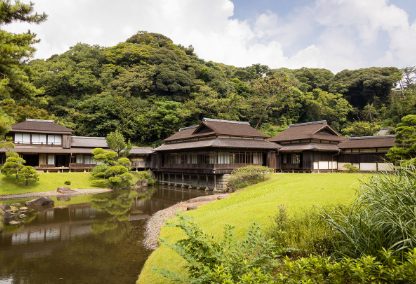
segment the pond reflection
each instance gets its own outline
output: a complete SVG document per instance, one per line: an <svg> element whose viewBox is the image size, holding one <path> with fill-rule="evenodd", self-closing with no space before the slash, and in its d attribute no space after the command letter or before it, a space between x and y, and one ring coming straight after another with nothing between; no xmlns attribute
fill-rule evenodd
<svg viewBox="0 0 416 284"><path fill-rule="evenodd" d="M32 221L18 228L6 227L0 238L0 283L134 283L144 263L150 252L142 246L143 235L146 219L155 212L180 201L206 194L202 191L176 190L164 188L160 188L143 195L133 191L124 191L94 195L89 203L73 205L63 208L52 208L37 212Z"/></svg>

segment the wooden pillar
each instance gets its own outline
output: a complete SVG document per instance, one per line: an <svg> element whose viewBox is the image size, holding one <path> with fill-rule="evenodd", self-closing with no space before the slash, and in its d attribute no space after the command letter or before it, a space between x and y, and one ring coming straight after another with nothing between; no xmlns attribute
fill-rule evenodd
<svg viewBox="0 0 416 284"><path fill-rule="evenodd" d="M214 173L214 190L217 190L217 184L216 180L216 176Z"/></svg>

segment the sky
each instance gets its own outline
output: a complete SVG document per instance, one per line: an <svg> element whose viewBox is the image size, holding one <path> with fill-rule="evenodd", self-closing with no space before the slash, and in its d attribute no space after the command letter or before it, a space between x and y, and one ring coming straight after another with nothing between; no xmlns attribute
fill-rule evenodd
<svg viewBox="0 0 416 284"><path fill-rule="evenodd" d="M47 58L54 54L65 52L72 46L79 42L104 46L111 46L123 41L138 31L145 31L161 33L169 37L177 44L192 45L197 55L204 59L239 66L246 66L259 63L275 68L282 67L292 68L309 67L327 68L335 72L342 70L375 66L390 66L403 67L416 65L416 0L165 0L33 0L36 12L45 12L48 16L48 20L38 25L19 23L14 23L3 27L10 31L17 32L30 30L36 33L41 41L36 46L35 58Z"/></svg>

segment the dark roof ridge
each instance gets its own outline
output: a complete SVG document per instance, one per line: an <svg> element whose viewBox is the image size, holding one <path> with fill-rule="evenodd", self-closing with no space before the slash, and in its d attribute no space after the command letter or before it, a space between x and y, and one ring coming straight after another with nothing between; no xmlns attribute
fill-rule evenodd
<svg viewBox="0 0 416 284"><path fill-rule="evenodd" d="M289 125L289 127L305 126L306 125L322 124L324 124L328 125L328 124L326 120L321 120L319 121L314 121L310 122L298 123Z"/></svg>
<svg viewBox="0 0 416 284"><path fill-rule="evenodd" d="M250 125L249 122L245 121L237 121L231 120L217 119L207 118L203 118L202 121L220 122L225 123L232 123L239 124Z"/></svg>
<svg viewBox="0 0 416 284"><path fill-rule="evenodd" d="M191 125L193 126L182 127L184 128L179 128L179 132L180 131L188 129L196 128L200 125Z"/></svg>
<svg viewBox="0 0 416 284"><path fill-rule="evenodd" d="M29 121L44 122L56 122L53 120L37 119L36 119L26 118L25 121Z"/></svg>
<svg viewBox="0 0 416 284"><path fill-rule="evenodd" d="M83 136L71 135L71 137L80 138L99 139L106 139L106 137L89 136Z"/></svg>
<svg viewBox="0 0 416 284"><path fill-rule="evenodd" d="M372 136L361 136L349 137L347 138L352 140L369 139L375 139L379 138L377 139L386 138L393 138L396 136L394 135L374 135Z"/></svg>

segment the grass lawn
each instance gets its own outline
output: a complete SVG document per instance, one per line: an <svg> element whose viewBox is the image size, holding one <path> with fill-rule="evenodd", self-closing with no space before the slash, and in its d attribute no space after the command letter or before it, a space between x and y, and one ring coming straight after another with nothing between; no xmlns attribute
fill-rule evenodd
<svg viewBox="0 0 416 284"><path fill-rule="evenodd" d="M70 173L39 173L39 181L32 185L26 186L17 184L13 182L13 180L8 179L3 176L0 176L0 195L7 194L16 194L32 192L36 192L56 190L58 187L63 186L65 181L71 181L71 185L69 187L73 189L81 188L95 188L98 186L94 186L90 177L90 173L76 172L72 172Z"/></svg>
<svg viewBox="0 0 416 284"><path fill-rule="evenodd" d="M248 187L233 194L225 199L208 204L196 210L182 213L193 217L195 222L201 226L205 232L209 232L215 236L222 237L224 225L229 224L235 226L235 235L242 238L253 221L262 226L267 226L271 224L280 204L285 204L289 214L298 214L314 206L321 206L350 203L355 198L355 190L359 187L360 181L368 179L371 175L365 174L331 173L325 174L275 174L267 181ZM168 283L168 281L153 271L154 268L162 268L177 271L182 271L181 266L183 262L180 257L167 247L161 246L152 253L143 268L137 283ZM161 232L161 238L173 242L181 237L181 233L177 229L165 226Z"/></svg>

